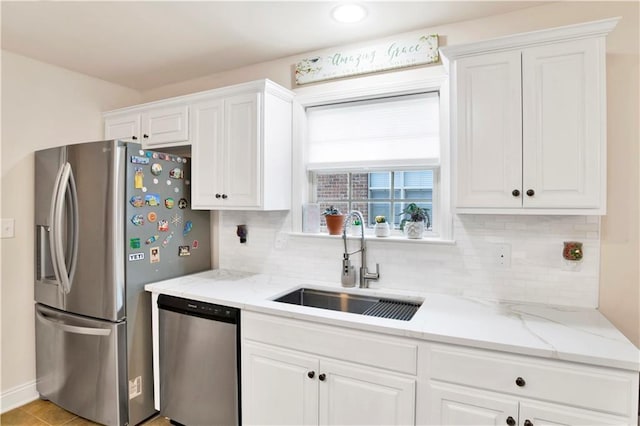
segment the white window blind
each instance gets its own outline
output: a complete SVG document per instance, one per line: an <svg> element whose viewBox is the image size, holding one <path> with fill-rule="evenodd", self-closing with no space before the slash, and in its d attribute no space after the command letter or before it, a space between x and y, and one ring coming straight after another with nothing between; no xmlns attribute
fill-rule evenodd
<svg viewBox="0 0 640 426"><path fill-rule="evenodd" d="M439 166L440 149L439 130L439 101L437 92L426 93L312 107L306 110L309 135L308 155L307 170L341 170L419 168Z"/></svg>

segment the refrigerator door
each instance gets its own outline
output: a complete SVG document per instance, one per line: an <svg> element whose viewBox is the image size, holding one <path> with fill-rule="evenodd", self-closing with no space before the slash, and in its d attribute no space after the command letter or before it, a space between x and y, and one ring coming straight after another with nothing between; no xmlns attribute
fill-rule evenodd
<svg viewBox="0 0 640 426"><path fill-rule="evenodd" d="M42 397L82 417L102 424L122 426L128 424L127 399L126 342L126 322L115 323L90 319L65 313L36 304L36 342L38 349L36 356L37 389Z"/></svg>
<svg viewBox="0 0 640 426"><path fill-rule="evenodd" d="M116 141L104 141L73 145L36 152L36 267L35 298L37 302L72 313L113 321L122 321L125 317L125 280L123 235L124 231L124 187L126 164L126 144Z"/></svg>
<svg viewBox="0 0 640 426"><path fill-rule="evenodd" d="M140 149L140 145L130 143L127 160L126 207L126 271L128 291L130 286L139 286L142 291L143 284L164 280L211 269L210 211L191 210L191 159L183 156Z"/></svg>

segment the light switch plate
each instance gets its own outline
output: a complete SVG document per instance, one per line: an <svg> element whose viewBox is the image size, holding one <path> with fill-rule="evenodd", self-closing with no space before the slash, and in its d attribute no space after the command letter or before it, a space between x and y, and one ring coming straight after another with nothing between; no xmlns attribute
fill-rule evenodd
<svg viewBox="0 0 640 426"><path fill-rule="evenodd" d="M2 219L1 221L1 225L0 238L14 238L14 222L15 222L13 218L9 218L11 219Z"/></svg>

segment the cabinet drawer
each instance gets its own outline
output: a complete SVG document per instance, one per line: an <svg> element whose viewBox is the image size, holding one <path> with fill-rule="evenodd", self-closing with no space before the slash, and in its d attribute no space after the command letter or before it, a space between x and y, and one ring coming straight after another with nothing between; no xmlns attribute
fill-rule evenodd
<svg viewBox="0 0 640 426"><path fill-rule="evenodd" d="M430 350L429 369L431 379L522 396L562 403L620 414L629 415L635 403L634 399L638 397L637 379L632 372L584 365L559 361L550 361L523 356L511 355L495 352L468 349L451 346L433 345ZM516 382L519 377L523 380L519 386Z"/></svg>
<svg viewBox="0 0 640 426"><path fill-rule="evenodd" d="M364 332L267 315L242 311L242 340L250 340L310 353L319 356L323 356L346 360L351 360L359 364L377 367L408 374L415 375L417 368L417 344L411 341L373 333Z"/></svg>

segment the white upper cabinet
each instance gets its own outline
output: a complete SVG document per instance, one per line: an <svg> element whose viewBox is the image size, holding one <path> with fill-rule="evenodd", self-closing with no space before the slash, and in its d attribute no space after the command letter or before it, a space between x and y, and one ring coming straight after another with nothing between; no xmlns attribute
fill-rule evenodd
<svg viewBox="0 0 640 426"><path fill-rule="evenodd" d="M605 37L617 24L617 18L596 22L535 32L470 44L443 48L442 53L449 66L451 81L451 128L455 173L455 206L458 213L606 214L606 142Z"/></svg>
<svg viewBox="0 0 640 426"><path fill-rule="evenodd" d="M130 142L137 142L142 144L144 148L154 149L159 147L189 145L189 107L185 104L177 105L165 104L161 102L159 106L148 106L129 108L124 111L114 111L105 114L105 139L120 139Z"/></svg>
<svg viewBox="0 0 640 426"><path fill-rule="evenodd" d="M144 111L141 115L141 122L142 144L147 147L152 148L160 146L169 146L182 145L188 143L189 137L189 107L186 105L179 105L175 106L170 106L154 108Z"/></svg>
<svg viewBox="0 0 640 426"><path fill-rule="evenodd" d="M265 80L256 82L227 88L216 96L212 96L192 104L192 207L198 209L227 210L286 210L291 208L292 92Z"/></svg>
<svg viewBox="0 0 640 426"><path fill-rule="evenodd" d="M105 116L105 139L120 139L129 142L136 142L140 143L140 139L141 117L139 112L134 112L130 113L124 113Z"/></svg>
<svg viewBox="0 0 640 426"><path fill-rule="evenodd" d="M266 79L225 87L108 112L104 114L105 122L105 138L141 143L145 149L159 149L191 144L192 190L192 208L197 209L224 210L287 210L291 208L292 144L292 108L293 92Z"/></svg>

